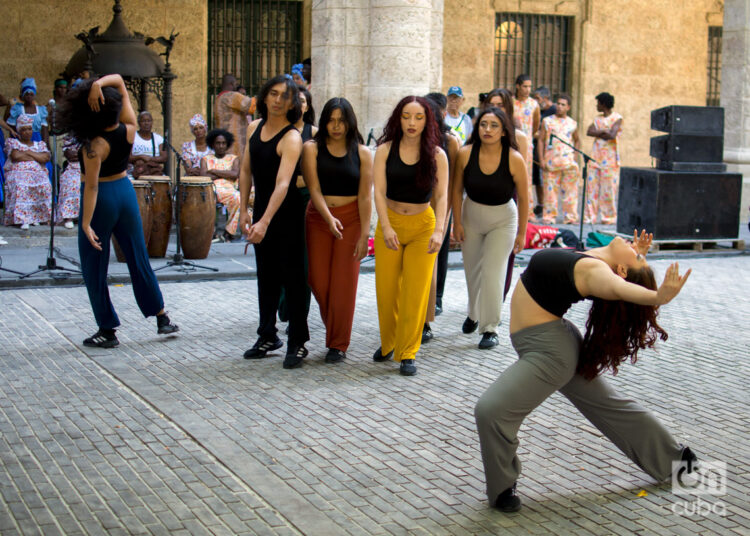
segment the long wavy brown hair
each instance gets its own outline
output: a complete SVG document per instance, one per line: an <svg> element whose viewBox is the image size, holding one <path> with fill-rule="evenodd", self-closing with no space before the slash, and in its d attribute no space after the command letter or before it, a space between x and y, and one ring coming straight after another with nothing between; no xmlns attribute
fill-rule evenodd
<svg viewBox="0 0 750 536"><path fill-rule="evenodd" d="M657 324L658 306L640 305L620 300L606 300L595 298L588 317L585 334L577 368L577 372L587 379L592 379L609 368L616 376L619 366L629 358L632 364L636 362L638 351L647 348L652 348L658 339L667 340L669 334ZM625 280L652 290L657 290L657 285L653 272L649 266L638 269L629 269Z"/></svg>
<svg viewBox="0 0 750 536"><path fill-rule="evenodd" d="M425 98L413 95L405 97L398 103L388 121L381 136L377 141L378 146L390 141L397 152L403 135L401 124L401 114L405 106L410 103L416 102L425 110L425 126L420 138L420 158L418 162L416 181L417 186L421 188L434 187L437 182L436 176L437 168L435 157L436 149L440 147L441 135L430 104Z"/></svg>

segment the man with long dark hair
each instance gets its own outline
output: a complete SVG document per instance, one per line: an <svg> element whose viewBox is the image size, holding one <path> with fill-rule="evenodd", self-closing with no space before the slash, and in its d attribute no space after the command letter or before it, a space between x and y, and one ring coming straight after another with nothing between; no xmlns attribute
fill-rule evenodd
<svg viewBox="0 0 750 536"><path fill-rule="evenodd" d="M248 129L248 140L240 171L240 193L241 201L239 227L254 246L256 259L259 312L258 341L243 355L247 359L265 358L268 352L281 347L283 342L277 337L276 318L282 286L285 287L289 318L288 342L284 368L299 367L308 350L303 346L309 339L305 303L306 281L304 267L305 244L304 229L304 214L297 209L300 204L298 189L290 186L302 149L301 135L294 126L302 113L298 86L291 80L281 74L265 83L259 94L258 109L262 118L253 122ZM247 211L251 184L255 187L252 226Z"/></svg>

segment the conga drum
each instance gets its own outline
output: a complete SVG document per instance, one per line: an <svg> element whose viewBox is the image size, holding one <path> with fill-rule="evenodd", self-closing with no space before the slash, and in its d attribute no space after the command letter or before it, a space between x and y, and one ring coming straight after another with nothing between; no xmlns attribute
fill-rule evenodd
<svg viewBox="0 0 750 536"><path fill-rule="evenodd" d="M185 259L205 259L208 255L213 237L216 213L216 198L211 177L194 176L181 179L178 192L180 207L180 242Z"/></svg>
<svg viewBox="0 0 750 536"><path fill-rule="evenodd" d="M152 221L151 230L147 246L149 256L158 258L165 257L167 248L169 241L169 236L172 220L171 178L167 176L147 176L143 175L140 179L149 183L151 187L153 199L152 208Z"/></svg>
<svg viewBox="0 0 750 536"><path fill-rule="evenodd" d="M147 181L139 180L132 181L138 204L141 218L144 240L147 244L151 233L152 219L152 202L151 185ZM113 234L111 242L114 248L116 257L118 262L125 262L125 257Z"/></svg>

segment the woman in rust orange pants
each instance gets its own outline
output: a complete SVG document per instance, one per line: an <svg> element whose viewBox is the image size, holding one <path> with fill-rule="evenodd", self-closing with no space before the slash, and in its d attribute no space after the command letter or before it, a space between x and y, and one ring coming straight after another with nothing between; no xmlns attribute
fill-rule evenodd
<svg viewBox="0 0 750 536"><path fill-rule="evenodd" d="M326 329L327 362L334 363L344 359L350 342L354 312L360 261L366 255L371 211L372 157L370 150L364 145L351 104L344 98L332 98L325 105L319 122L320 127L313 139L304 144L302 159L303 175L311 197L306 214L306 235L309 265L308 280L319 307Z"/></svg>

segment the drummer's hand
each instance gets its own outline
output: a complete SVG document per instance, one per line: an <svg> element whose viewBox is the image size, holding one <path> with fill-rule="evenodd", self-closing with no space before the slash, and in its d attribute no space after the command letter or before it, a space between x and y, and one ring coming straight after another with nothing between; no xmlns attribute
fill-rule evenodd
<svg viewBox="0 0 750 536"><path fill-rule="evenodd" d="M260 243L265 236L267 229L267 224L261 220L249 227L248 241L254 244Z"/></svg>
<svg viewBox="0 0 750 536"><path fill-rule="evenodd" d="M89 226L82 226L82 230L88 239L94 249L99 250L97 251L102 251L101 243L99 241L98 237L95 233L93 229Z"/></svg>
<svg viewBox="0 0 750 536"><path fill-rule="evenodd" d="M104 104L105 100L99 81L95 81L91 86L89 93L88 99L88 103L91 109L95 112L99 112L100 108L100 104Z"/></svg>

